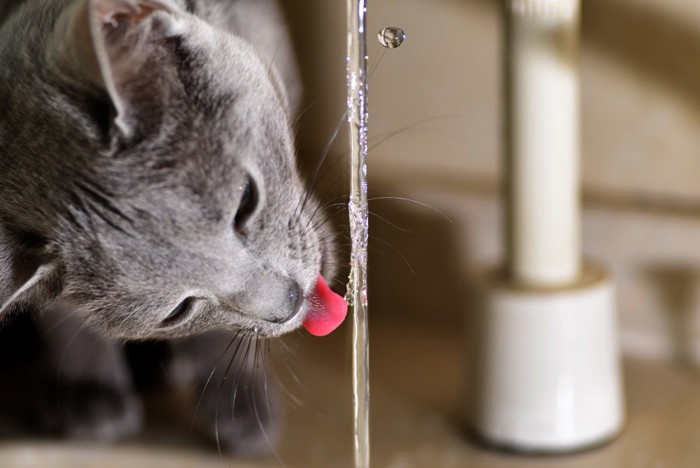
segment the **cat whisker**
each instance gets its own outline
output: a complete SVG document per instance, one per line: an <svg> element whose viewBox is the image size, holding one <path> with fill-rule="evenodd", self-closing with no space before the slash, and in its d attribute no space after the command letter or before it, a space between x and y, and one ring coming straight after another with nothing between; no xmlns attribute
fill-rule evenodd
<svg viewBox="0 0 700 468"><path fill-rule="evenodd" d="M394 196L383 196L379 197L368 198L368 202L380 201L385 200L393 200L409 202L423 207L431 210L439 214L447 220L451 224L453 223L452 219L443 211L429 204L418 201L414 199L404 197Z"/></svg>
<svg viewBox="0 0 700 468"><path fill-rule="evenodd" d="M215 410L215 438L218 452L220 457L223 457L219 434L218 415L219 417L219 406L221 390L227 381L232 366L237 357L242 345L244 341L248 341L248 348L250 341L250 336L242 335L241 339L236 347L217 390ZM235 402L237 387L236 383L234 390L233 401Z"/></svg>
<svg viewBox="0 0 700 468"><path fill-rule="evenodd" d="M243 310L237 307L230 303L227 299L219 297L216 298L216 299L218 303L235 312L242 315L248 315ZM203 298L206 299L210 299L207 297Z"/></svg>
<svg viewBox="0 0 700 468"><path fill-rule="evenodd" d="M326 210L333 207L340 206L347 207L347 200L348 196L345 194L341 194L343 195L338 195L333 197L329 199L324 203L320 205L320 210ZM335 202L335 200L344 200L341 202ZM314 219L314 214L309 218Z"/></svg>
<svg viewBox="0 0 700 468"><path fill-rule="evenodd" d="M396 229L404 233L410 234L414 234L414 232L399 226L385 218L370 210L369 212L370 216L378 219L382 221Z"/></svg>
<svg viewBox="0 0 700 468"><path fill-rule="evenodd" d="M321 157L316 167L312 177L308 184L308 187L302 200L296 216L300 216L310 196L314 189L317 182L316 179L321 168L327 157L334 142L338 135L347 116L347 111L342 115L333 131L331 136L321 153Z"/></svg>
<svg viewBox="0 0 700 468"><path fill-rule="evenodd" d="M332 146L341 130L343 125L347 120L347 110L341 116L332 133L330 138L322 150L320 159L316 166L313 176L309 182L307 191L302 203L300 211L302 211L310 193L314 190L317 181L316 179L320 170L328 155ZM368 78L372 76L379 65L384 55L385 51L383 51L382 54L370 72ZM331 167L335 165L338 159L345 153L342 153L336 157ZM322 176L319 180L323 180Z"/></svg>
<svg viewBox="0 0 700 468"><path fill-rule="evenodd" d="M306 228L313 221L318 213L322 213L331 208L342 207L347 208L347 195L338 195L340 196L333 197L323 204L319 204L315 211L309 216L309 220L307 221ZM344 200L344 201L336 203L330 203L333 201L339 199Z"/></svg>
<svg viewBox="0 0 700 468"><path fill-rule="evenodd" d="M293 393L282 381L277 374L277 369L275 365L275 369L271 373L275 380L275 385L280 388L283 393L287 399L291 401L290 406L295 409L298 407L304 406L303 402L293 394Z"/></svg>
<svg viewBox="0 0 700 468"><path fill-rule="evenodd" d="M278 42L272 57L269 62L267 72L268 75L270 75L272 70L273 65L278 53L281 46L284 42L285 41L285 37L281 37L279 41Z"/></svg>
<svg viewBox="0 0 700 468"><path fill-rule="evenodd" d="M236 340L240 337L242 331L238 331L229 342L228 344L217 360L205 383L195 408L191 426L192 427L194 426L201 403L205 393L217 369L220 362Z"/></svg>
<svg viewBox="0 0 700 468"><path fill-rule="evenodd" d="M269 392L268 381L267 377L269 372L263 372L263 385L268 414L271 415L272 411L270 405ZM265 347L263 350L263 362L265 365L268 358L271 351L269 339L265 339ZM274 373L273 369L269 371Z"/></svg>
<svg viewBox="0 0 700 468"><path fill-rule="evenodd" d="M83 322L75 331L67 342L63 351L63 355L59 364L56 375L56 401L60 406L60 399L61 379L63 368L65 364L70 349L81 332L82 332L86 329L87 325Z"/></svg>
<svg viewBox="0 0 700 468"><path fill-rule="evenodd" d="M314 220L314 224L310 226L310 230L315 230L317 231L328 222L332 220L338 221L338 224L344 224L346 220L342 218L339 220L336 218L340 215L347 214L348 209L346 204L342 203L337 206L333 206L331 209L323 211L325 217L318 219Z"/></svg>
<svg viewBox="0 0 700 468"><path fill-rule="evenodd" d="M370 140L380 139L371 144L368 148L369 152L387 141L409 130L414 129L426 123L441 119L459 116L460 114L453 113L434 116L417 121L395 130L373 136ZM341 120L332 137L325 148L320 161L317 166L309 186L307 193L313 191L316 183L321 181L343 156L347 156L348 152L346 151L339 153L334 157L332 163L325 168L318 180L316 178L323 163L326 159L330 150L330 146L337 136L339 131L340 125L344 121ZM344 119L347 115L346 111L341 118ZM346 170L340 174L347 174ZM332 185L334 187L335 181Z"/></svg>
<svg viewBox="0 0 700 468"><path fill-rule="evenodd" d="M346 246L346 249L336 249L330 252L333 252L331 253L344 254L349 255L350 253L349 245ZM335 265L337 266L341 265L337 263ZM347 263L343 263L342 265L347 265Z"/></svg>
<svg viewBox="0 0 700 468"><path fill-rule="evenodd" d="M370 80L373 76L376 70L377 70L383 59L387 50L388 49L382 49L382 52L376 62L371 69L368 74L368 80Z"/></svg>
<svg viewBox="0 0 700 468"><path fill-rule="evenodd" d="M257 379L253 379L253 387L252 396L254 413L261 431L274 457L282 466L286 466L273 444L266 430L259 411L257 403ZM264 389L263 389L268 412L268 416L272 414L269 402L269 397L267 385L267 380L265 376L266 373L263 368ZM256 339L255 346L255 360L254 358L255 369L258 369L259 363L259 352L260 348L258 339Z"/></svg>
<svg viewBox="0 0 700 468"><path fill-rule="evenodd" d="M334 155L330 163L324 169L320 174L317 179L313 185L309 187L308 191L313 193L317 187L322 181L326 180L326 178L336 166L347 155L347 151L343 151ZM326 190L324 194L319 198L323 199L328 192L336 185L340 178L348 174L349 170L345 168L339 172L334 181Z"/></svg>
<svg viewBox="0 0 700 468"><path fill-rule="evenodd" d="M373 240L377 241L385 245L391 249L400 256L409 269L412 274L415 274L415 271L406 257L400 250L395 247L390 243L374 235L370 235L369 238Z"/></svg>
<svg viewBox="0 0 700 468"><path fill-rule="evenodd" d="M408 124L395 130L374 135L371 143L368 148L370 152L393 138L410 130L417 130L421 125L438 120L457 117L463 115L458 113L451 113L428 117ZM426 128L421 130L427 132L439 130L435 129ZM439 132L445 133L444 129Z"/></svg>
<svg viewBox="0 0 700 468"><path fill-rule="evenodd" d="M293 380L295 384L299 386L303 391L308 391L307 387L299 377L295 371L294 364L298 364L297 370L307 375L306 369L302 365L300 361L291 349L286 344L283 340L278 340L286 368Z"/></svg>
<svg viewBox="0 0 700 468"><path fill-rule="evenodd" d="M327 223L332 220L333 220L339 215L347 212L347 204L343 203L337 206L333 206L334 210L328 214L329 209L325 211L325 217L318 221L310 227L310 231L317 231ZM309 229L305 230L309 232Z"/></svg>
<svg viewBox="0 0 700 468"><path fill-rule="evenodd" d="M80 311L76 309L71 309L66 315L57 321L49 327L46 330L42 332L41 337L43 339L47 338L49 334L55 331L58 327L66 322L66 321L71 319L80 314ZM50 314L50 311L45 312Z"/></svg>

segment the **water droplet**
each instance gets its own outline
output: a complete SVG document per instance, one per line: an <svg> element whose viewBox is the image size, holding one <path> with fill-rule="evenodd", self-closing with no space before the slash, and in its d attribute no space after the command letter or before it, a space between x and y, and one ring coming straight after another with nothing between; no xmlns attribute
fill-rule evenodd
<svg viewBox="0 0 700 468"><path fill-rule="evenodd" d="M405 32L401 28L395 27L385 27L379 31L378 35L378 39L381 45L385 47L390 49L397 48L402 45L402 44L406 38Z"/></svg>

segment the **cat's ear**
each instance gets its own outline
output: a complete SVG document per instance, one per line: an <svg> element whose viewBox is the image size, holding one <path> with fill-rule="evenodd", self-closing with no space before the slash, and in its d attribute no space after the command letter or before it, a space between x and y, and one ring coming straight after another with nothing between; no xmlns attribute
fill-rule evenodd
<svg viewBox="0 0 700 468"><path fill-rule="evenodd" d="M62 288L62 268L56 263L48 263L39 266L33 274L7 299L0 306L0 321L5 318L8 314L25 306L31 304L41 305L51 301L61 294Z"/></svg>
<svg viewBox="0 0 700 468"><path fill-rule="evenodd" d="M115 123L120 131L128 138L133 133L137 118L135 106L140 100L140 96L135 96L133 88L138 87L136 78L145 66L158 66L147 62L153 58L155 43L175 24L174 11L167 3L156 0L78 0L63 12L56 24L54 41L57 54L66 65L82 77L106 91L116 112Z"/></svg>

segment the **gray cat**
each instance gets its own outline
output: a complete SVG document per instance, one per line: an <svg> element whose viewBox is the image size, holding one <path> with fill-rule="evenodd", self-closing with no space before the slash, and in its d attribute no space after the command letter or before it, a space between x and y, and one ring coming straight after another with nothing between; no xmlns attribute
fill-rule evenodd
<svg viewBox="0 0 700 468"><path fill-rule="evenodd" d="M258 358L257 337L275 337L304 325L313 335L327 334L343 320L346 305L324 282L333 274L329 233L316 226L317 203L306 194L295 167L292 121L299 90L291 51L275 0L4 0L0 7L0 317L4 325L0 337L0 362L5 394L0 397L0 420L56 433L112 439L134 432L140 426L141 410L128 360L140 365L145 376L155 368L140 349L126 354L120 342L174 339L155 351L168 353L171 379L198 382L198 429L230 450L253 452L263 450L278 432L271 403L247 362ZM235 401L229 397L238 388L259 389Z"/></svg>

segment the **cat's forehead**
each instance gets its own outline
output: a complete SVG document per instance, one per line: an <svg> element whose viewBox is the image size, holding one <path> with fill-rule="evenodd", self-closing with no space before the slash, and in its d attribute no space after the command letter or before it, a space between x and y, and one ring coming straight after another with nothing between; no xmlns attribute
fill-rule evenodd
<svg viewBox="0 0 700 468"><path fill-rule="evenodd" d="M263 62L252 47L244 40L231 34L217 29L195 18L188 26L181 29L172 46L177 57L185 93L194 101L195 111L204 124L202 130L207 138L218 139L225 153L235 150L242 156L263 152L281 155L289 152L289 125L286 98L273 67Z"/></svg>
<svg viewBox="0 0 700 468"><path fill-rule="evenodd" d="M186 25L175 29L185 50L189 57L180 57L184 61L192 60L198 67L191 71L198 74L200 79L204 80L215 90L238 93L240 98L256 98L252 102L275 101L282 106L286 105L284 95L278 88L279 83L272 65L263 61L253 47L247 41L229 32L220 30L197 18L191 17Z"/></svg>

